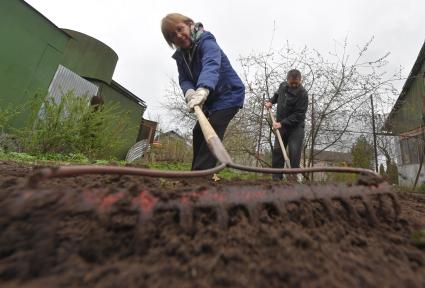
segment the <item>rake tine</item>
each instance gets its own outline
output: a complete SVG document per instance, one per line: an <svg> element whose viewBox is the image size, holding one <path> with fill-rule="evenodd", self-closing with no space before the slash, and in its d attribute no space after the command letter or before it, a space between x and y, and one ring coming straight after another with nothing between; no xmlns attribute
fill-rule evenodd
<svg viewBox="0 0 425 288"><path fill-rule="evenodd" d="M306 227L311 228L315 226L315 224L313 212L312 208L306 202L302 201L301 201L299 206L301 209L301 210L305 212L302 216L302 224Z"/></svg>
<svg viewBox="0 0 425 288"><path fill-rule="evenodd" d="M348 213L348 217L356 223L359 218L359 216L357 212L352 205L350 199L348 199L344 197L341 197L337 199L343 206L347 211Z"/></svg>
<svg viewBox="0 0 425 288"><path fill-rule="evenodd" d="M139 218L139 223L140 225L144 225L146 223L152 218L152 214L150 212L149 214L142 211L138 212L140 213Z"/></svg>
<svg viewBox="0 0 425 288"><path fill-rule="evenodd" d="M326 199L321 199L318 201L322 204L326 211L330 219L333 220L337 217L336 216L332 207L330 200Z"/></svg>
<svg viewBox="0 0 425 288"><path fill-rule="evenodd" d="M250 203L252 204L247 204L247 208L249 220L253 225L258 225L260 221L259 220L259 213L261 208L260 206L255 204L256 203Z"/></svg>
<svg viewBox="0 0 425 288"><path fill-rule="evenodd" d="M278 216L281 216L282 212L280 209L279 204L278 205L277 201L271 201L273 202L266 203L265 206L266 208L269 207L275 211L276 211Z"/></svg>
<svg viewBox="0 0 425 288"><path fill-rule="evenodd" d="M363 196L362 195L361 199L364 206L366 210L366 212L368 216L368 220L370 225L375 227L378 221L374 210L371 204L367 198Z"/></svg>
<svg viewBox="0 0 425 288"><path fill-rule="evenodd" d="M378 205L379 205L378 208L379 212L382 213L385 211L385 206L384 202L382 198L382 195L377 195Z"/></svg>
<svg viewBox="0 0 425 288"><path fill-rule="evenodd" d="M300 208L301 204L300 201L290 201L286 202L285 208L287 212L288 220L292 221L295 218L296 222L298 222L303 219L299 219L299 214L301 207ZM294 209L289 208L292 206L296 206L296 208ZM294 216L295 214L295 217Z"/></svg>
<svg viewBox="0 0 425 288"><path fill-rule="evenodd" d="M229 222L228 210L226 206L224 205L221 206L217 206L216 209L217 221L220 227L227 230Z"/></svg>
<svg viewBox="0 0 425 288"><path fill-rule="evenodd" d="M289 221L288 210L287 212L286 206L286 202L282 201L278 201L276 204L277 210L278 208L280 218L281 218L283 222L284 220L285 222Z"/></svg>
<svg viewBox="0 0 425 288"><path fill-rule="evenodd" d="M397 220L398 219L398 215L400 215L401 211L400 205L399 204L395 196L396 195L390 194L387 195L390 197L390 198L392 202L394 211L395 212L395 216L394 220Z"/></svg>
<svg viewBox="0 0 425 288"><path fill-rule="evenodd" d="M183 229L187 232L192 232L193 228L193 216L192 209L191 209L188 207L183 207L179 209L180 211L179 213L180 223Z"/></svg>
<svg viewBox="0 0 425 288"><path fill-rule="evenodd" d="M394 220L397 220L398 216L400 212L398 204L393 194L387 194L385 195L377 195L379 206L379 211L383 218L384 217L385 219L385 214L387 214L389 212L387 210L391 211L390 213L394 213ZM391 202L391 204L387 204L384 198L386 197L389 197Z"/></svg>

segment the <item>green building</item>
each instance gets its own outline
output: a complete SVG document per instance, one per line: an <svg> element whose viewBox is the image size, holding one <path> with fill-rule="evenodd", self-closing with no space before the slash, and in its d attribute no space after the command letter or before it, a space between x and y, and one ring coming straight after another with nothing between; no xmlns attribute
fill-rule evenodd
<svg viewBox="0 0 425 288"><path fill-rule="evenodd" d="M425 41L417 58L399 96L386 121L384 126L384 130L396 136L395 147L398 156L397 163L399 174L399 183L408 186L413 185L419 170L421 170L419 177L419 184L425 184L425 165L419 169L423 155L425 143Z"/></svg>
<svg viewBox="0 0 425 288"><path fill-rule="evenodd" d="M1 39L0 52L0 106L17 105L24 103L37 92L59 93L58 91L54 92L54 87L64 89L72 89L81 93L87 93L92 96L100 95L105 102L110 101L118 102L125 111L129 113L131 123L136 124L122 134L127 146L116 157L123 158L130 147L138 141L141 121L146 105L144 101L113 80L113 75L119 56L109 47L97 39L76 31L65 29L60 29L26 2L21 0L0 0L0 35ZM13 126L19 129L24 123L24 115L14 120Z"/></svg>

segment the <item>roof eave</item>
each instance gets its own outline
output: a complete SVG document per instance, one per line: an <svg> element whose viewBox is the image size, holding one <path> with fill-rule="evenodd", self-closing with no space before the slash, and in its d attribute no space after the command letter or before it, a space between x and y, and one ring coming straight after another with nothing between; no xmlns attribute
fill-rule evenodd
<svg viewBox="0 0 425 288"><path fill-rule="evenodd" d="M405 83L404 84L401 92L386 120L385 121L383 128L386 132L387 131L391 132L391 122L394 115L400 108L402 106L402 102L406 96L409 89L415 78L418 74L425 60L425 40L424 42L421 49Z"/></svg>

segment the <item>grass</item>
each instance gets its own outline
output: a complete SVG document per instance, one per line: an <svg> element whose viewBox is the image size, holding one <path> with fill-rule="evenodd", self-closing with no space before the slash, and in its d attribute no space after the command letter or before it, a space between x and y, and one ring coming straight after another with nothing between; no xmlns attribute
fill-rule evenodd
<svg viewBox="0 0 425 288"><path fill-rule="evenodd" d="M69 154L51 153L39 155L33 155L26 153L10 152L6 152L0 149L0 160L11 161L32 165L44 164L59 165L80 164L85 165L89 164L102 165L115 165L124 166L129 163L125 161L109 160L100 159L94 160L88 159L85 155L76 153L77 154ZM225 180L232 180L236 179L247 180L271 179L271 175L266 175L255 173L242 172L232 169L226 168L218 173L218 177ZM191 171L191 163L179 162L172 163L170 162L153 162L151 163L140 163L140 165L152 169L178 171Z"/></svg>
<svg viewBox="0 0 425 288"><path fill-rule="evenodd" d="M147 163L148 168L153 169L163 170L180 171L190 171L191 167L191 165L190 163L178 162L174 163L166 162L153 162L151 163Z"/></svg>
<svg viewBox="0 0 425 288"><path fill-rule="evenodd" d="M266 175L255 173L242 172L232 169L226 168L218 173L218 177L222 179L229 180L238 179L247 180L270 179L271 177L270 175ZM164 170L179 171L191 171L191 163L182 163L176 162L178 163L162 162L155 162L153 163L147 163L147 166L152 169Z"/></svg>
<svg viewBox="0 0 425 288"><path fill-rule="evenodd" d="M0 160L11 161L32 165L43 164L59 165L80 164L85 165L89 164L102 165L115 165L124 166L129 163L125 161L109 160L100 159L96 160L91 160L82 154L67 154L67 155L56 153L52 153L40 155L32 155L27 153L7 152L0 150ZM253 180L270 179L271 175L266 175L255 173L242 172L232 169L226 168L218 173L218 177L225 180L232 180L236 179L247 180ZM179 162L172 163L170 162L153 162L151 163L139 163L140 166L147 167L151 169L177 171L191 171L191 163Z"/></svg>
<svg viewBox="0 0 425 288"><path fill-rule="evenodd" d="M411 188L412 192L418 193L425 194L425 186L423 183L422 185L418 185L416 188L416 189L413 190L413 188Z"/></svg>
<svg viewBox="0 0 425 288"><path fill-rule="evenodd" d="M425 248L425 230L421 229L423 230L418 230L414 231L411 235L411 240L413 244L419 248Z"/></svg>
<svg viewBox="0 0 425 288"><path fill-rule="evenodd" d="M40 155L32 155L27 153L11 152L7 152L0 150L0 160L9 161L14 161L19 163L30 164L28 165L47 164L59 165L64 164L85 164L108 165L113 164L123 166L127 164L125 161L107 160L101 160L103 159L95 160L91 160L82 154L67 154L51 153Z"/></svg>

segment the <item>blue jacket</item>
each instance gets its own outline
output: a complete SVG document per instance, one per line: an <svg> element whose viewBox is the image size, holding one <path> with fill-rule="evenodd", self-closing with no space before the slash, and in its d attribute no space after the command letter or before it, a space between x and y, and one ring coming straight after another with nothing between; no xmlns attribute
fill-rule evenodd
<svg viewBox="0 0 425 288"><path fill-rule="evenodd" d="M178 67L179 79L179 83L184 95L188 89L195 89L202 87L209 89L210 93L203 107L204 112L212 112L229 108L242 108L244 102L245 92L245 88L241 80L232 67L227 57L218 45L214 36L209 32L204 32L201 36L195 43L192 51L193 55L190 62L184 50L179 49L174 53L173 57L176 61Z"/></svg>

